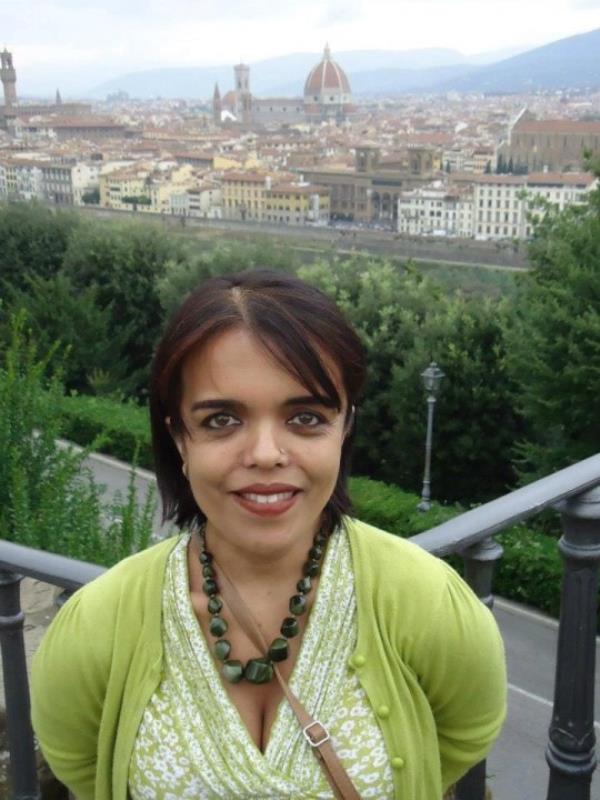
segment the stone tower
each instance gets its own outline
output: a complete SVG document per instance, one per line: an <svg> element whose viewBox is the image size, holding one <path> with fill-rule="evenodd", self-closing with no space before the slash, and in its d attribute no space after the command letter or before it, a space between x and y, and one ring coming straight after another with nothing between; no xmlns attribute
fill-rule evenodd
<svg viewBox="0 0 600 800"><path fill-rule="evenodd" d="M218 85L218 83L215 83L212 106L213 114L213 121L215 125L220 126L222 119L222 106L221 97Z"/></svg>
<svg viewBox="0 0 600 800"><path fill-rule="evenodd" d="M58 106L62 105L62 98L59 89L57 88L56 92L55 101L55 105Z"/></svg>
<svg viewBox="0 0 600 800"><path fill-rule="evenodd" d="M249 75L250 69L248 65L243 64L239 64L234 67L235 83L235 110L237 119L245 126L250 126L252 119L252 112L251 107L252 99L249 84Z"/></svg>
<svg viewBox="0 0 600 800"><path fill-rule="evenodd" d="M5 49L0 54L0 78L2 82L4 91L5 108L8 109L17 104L16 83L16 72L13 65L12 54Z"/></svg>

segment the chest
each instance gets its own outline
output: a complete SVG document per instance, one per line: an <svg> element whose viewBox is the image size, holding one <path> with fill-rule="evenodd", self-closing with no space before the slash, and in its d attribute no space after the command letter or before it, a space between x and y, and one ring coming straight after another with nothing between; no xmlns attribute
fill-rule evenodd
<svg viewBox="0 0 600 800"><path fill-rule="evenodd" d="M267 684L257 685L245 680L233 684L223 679L224 688L256 746L261 752L265 751L283 694L278 682L274 679ZM248 605L265 639L269 643L281 636L280 630L283 619L289 615L286 598L272 595L255 596L248 598ZM225 607L220 615L227 621L227 630L223 636L231 646L229 658L241 661L244 666L250 659L265 656L252 643L233 615ZM216 639L210 632L211 616L207 607L207 597L201 592L191 591L191 600L196 620L213 655ZM288 640L288 657L278 665L285 682L289 682L297 660L306 625L306 620L310 611L310 604L308 611L298 619L300 629L298 635ZM215 666L220 670L221 662L215 658Z"/></svg>

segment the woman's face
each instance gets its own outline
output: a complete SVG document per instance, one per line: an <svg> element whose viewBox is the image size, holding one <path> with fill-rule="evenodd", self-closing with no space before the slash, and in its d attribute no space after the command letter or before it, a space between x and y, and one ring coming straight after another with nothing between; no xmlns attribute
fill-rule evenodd
<svg viewBox="0 0 600 800"><path fill-rule="evenodd" d="M341 412L321 402L278 364L249 332L243 329L233 329L218 335L205 346L190 353L182 367L182 399L181 414L190 434L175 442L185 463L192 492L197 503L207 517L207 531L211 538L213 533L235 548L249 549L256 553L277 552L301 543L308 546L319 523L321 512L332 494L338 477L343 439L346 402L339 377L333 368L330 372L344 403Z"/></svg>

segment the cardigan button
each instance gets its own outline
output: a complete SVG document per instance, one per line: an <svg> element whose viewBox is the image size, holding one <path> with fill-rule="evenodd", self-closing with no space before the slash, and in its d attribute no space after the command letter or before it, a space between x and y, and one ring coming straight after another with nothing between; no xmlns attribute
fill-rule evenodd
<svg viewBox="0 0 600 800"><path fill-rule="evenodd" d="M376 715L381 719L385 719L389 718L390 714L390 709L387 705L383 704L378 706L376 710Z"/></svg>
<svg viewBox="0 0 600 800"><path fill-rule="evenodd" d="M398 770L402 768L403 768L404 764L405 763L403 758L399 756L396 756L391 759L391 765L393 769Z"/></svg>
<svg viewBox="0 0 600 800"><path fill-rule="evenodd" d="M354 654L352 661L353 661L353 665L355 668L359 668L363 667L366 663L366 659L364 655L360 654L356 654L355 656Z"/></svg>

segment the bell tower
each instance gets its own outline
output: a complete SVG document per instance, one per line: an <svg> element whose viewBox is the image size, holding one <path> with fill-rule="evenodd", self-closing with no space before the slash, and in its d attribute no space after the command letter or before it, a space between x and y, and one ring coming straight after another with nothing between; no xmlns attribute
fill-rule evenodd
<svg viewBox="0 0 600 800"><path fill-rule="evenodd" d="M245 126L250 126L252 119L251 107L252 103L252 97L250 91L249 80L250 66L243 64L239 64L234 67L235 85L235 98L236 96L235 110L237 119Z"/></svg>
<svg viewBox="0 0 600 800"><path fill-rule="evenodd" d="M5 108L8 110L17 104L16 83L16 72L13 65L12 54L5 49L0 54L0 78L2 82L4 91Z"/></svg>
<svg viewBox="0 0 600 800"><path fill-rule="evenodd" d="M218 85L218 83L215 83L212 106L213 116L213 121L215 125L220 126L222 119L222 104L220 92Z"/></svg>

